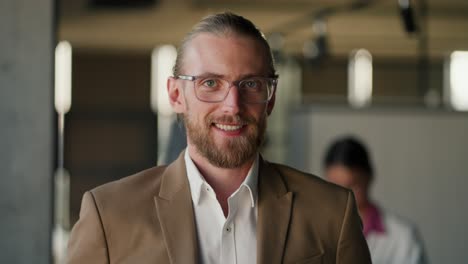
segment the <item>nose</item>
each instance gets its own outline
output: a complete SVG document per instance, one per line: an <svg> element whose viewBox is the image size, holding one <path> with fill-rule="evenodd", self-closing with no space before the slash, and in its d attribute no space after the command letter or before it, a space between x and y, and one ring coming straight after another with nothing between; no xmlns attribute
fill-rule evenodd
<svg viewBox="0 0 468 264"><path fill-rule="evenodd" d="M236 85L232 85L229 90L228 95L227 93L226 97L222 103L223 105L224 112L230 114L235 114L239 113L240 109L241 102L240 101L240 96L238 88Z"/></svg>

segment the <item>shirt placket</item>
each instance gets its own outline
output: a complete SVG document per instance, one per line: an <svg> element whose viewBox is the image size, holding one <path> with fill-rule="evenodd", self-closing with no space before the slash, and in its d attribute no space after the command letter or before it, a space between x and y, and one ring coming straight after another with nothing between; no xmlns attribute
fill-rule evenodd
<svg viewBox="0 0 468 264"><path fill-rule="evenodd" d="M236 225L235 227L236 212L238 208L238 197L240 192L236 192L234 196L228 198L228 205L229 211L228 216L223 226L221 237L221 263L237 264L236 249L235 231Z"/></svg>

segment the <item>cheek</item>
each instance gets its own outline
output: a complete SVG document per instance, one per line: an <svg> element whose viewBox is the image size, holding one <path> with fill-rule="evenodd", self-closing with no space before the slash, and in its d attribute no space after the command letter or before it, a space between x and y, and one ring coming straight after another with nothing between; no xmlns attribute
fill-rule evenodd
<svg viewBox="0 0 468 264"><path fill-rule="evenodd" d="M268 117L267 109L267 105L257 105L251 104L253 105L246 105L245 110L246 113L251 116L255 118L255 120L260 121L258 120L264 119Z"/></svg>
<svg viewBox="0 0 468 264"><path fill-rule="evenodd" d="M205 104L207 103L199 102L196 98L192 97L186 97L185 100L187 115L191 117L191 118L200 119L200 117L206 116L209 111L210 105Z"/></svg>

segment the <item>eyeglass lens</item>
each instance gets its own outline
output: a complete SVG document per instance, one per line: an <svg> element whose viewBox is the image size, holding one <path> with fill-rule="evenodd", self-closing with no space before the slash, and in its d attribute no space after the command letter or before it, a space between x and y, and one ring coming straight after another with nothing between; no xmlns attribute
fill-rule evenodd
<svg viewBox="0 0 468 264"><path fill-rule="evenodd" d="M256 103L265 102L269 100L274 88L274 82L271 78L257 77L251 77L253 78L244 79L233 83L238 89L241 100L251 103ZM224 100L228 93L231 87L231 83L228 81L220 78L206 77L195 80L195 89L198 99L209 102L218 102Z"/></svg>

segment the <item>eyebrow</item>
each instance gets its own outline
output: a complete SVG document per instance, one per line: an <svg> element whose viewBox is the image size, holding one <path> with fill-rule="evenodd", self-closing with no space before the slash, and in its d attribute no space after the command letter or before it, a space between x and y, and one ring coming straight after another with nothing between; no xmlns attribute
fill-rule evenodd
<svg viewBox="0 0 468 264"><path fill-rule="evenodd" d="M205 72L197 75L195 76L202 77L211 77L224 78L225 76L225 75L209 72Z"/></svg>
<svg viewBox="0 0 468 264"><path fill-rule="evenodd" d="M204 78L207 77L213 77L225 79L226 77L226 75L214 73L212 72L205 72L198 75L196 76ZM240 80L252 77L262 77L265 75L257 74L243 74L245 75L241 75L237 80Z"/></svg>

